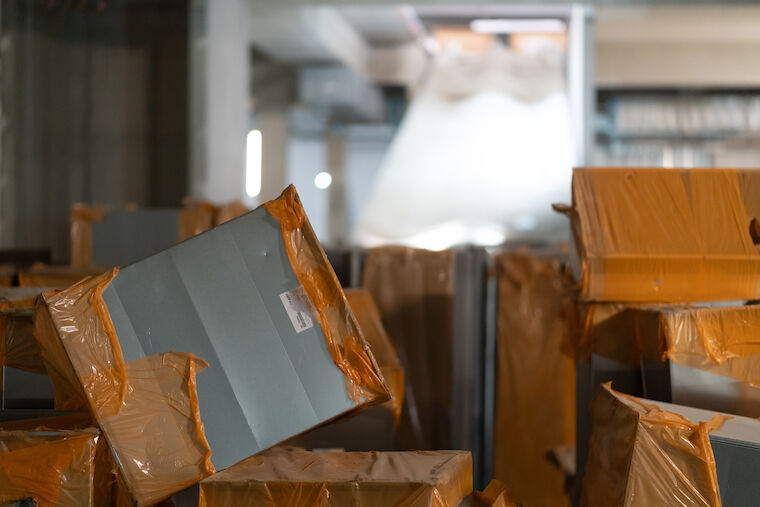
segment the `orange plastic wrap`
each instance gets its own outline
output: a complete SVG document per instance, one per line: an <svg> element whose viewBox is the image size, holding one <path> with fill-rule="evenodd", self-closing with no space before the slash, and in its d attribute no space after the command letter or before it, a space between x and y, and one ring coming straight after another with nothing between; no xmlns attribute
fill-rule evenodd
<svg viewBox="0 0 760 507"><path fill-rule="evenodd" d="M337 278L306 216L294 187L290 185L279 198L265 203L264 207L280 224L290 265L316 311L326 342L327 348L334 362L344 375L348 396L355 402L364 401L371 404L387 401L391 396L384 382L378 366L349 307Z"/></svg>
<svg viewBox="0 0 760 507"><path fill-rule="evenodd" d="M72 375L114 452L127 488L138 505L151 505L213 473L208 445L200 418L194 377L207 364L191 354L175 352L154 355L125 364L101 295L104 288L116 274L116 270L95 278L87 279L61 292L44 294L43 299L45 308L38 308L38 315L47 313L49 320L46 324L56 330L58 345L49 332L39 333L49 344L42 349L46 364L60 366L60 375L51 375L58 405L61 380L65 391L77 400L72 382Z"/></svg>
<svg viewBox="0 0 760 507"><path fill-rule="evenodd" d="M537 257L525 251L500 254L494 261L498 280L497 354L494 442L494 477L504 482L518 502L532 506L554 506L569 505L570 500L565 490L565 476L549 459L550 452L558 446L575 445L575 368L573 360L560 351L570 329L566 313L572 306L571 280L564 274L556 261Z"/></svg>
<svg viewBox="0 0 760 507"><path fill-rule="evenodd" d="M12 311L0 312L0 356L3 365L35 373L45 374L46 372L33 332L32 310L22 310L20 311Z"/></svg>
<svg viewBox="0 0 760 507"><path fill-rule="evenodd" d="M368 250L361 284L371 293L379 308L384 326L397 350L405 372L405 402L398 434L400 448L423 449L446 448L450 446L450 424L452 396L452 360L451 356L453 333L454 289L453 280L455 256L453 251L436 252L399 247L387 247Z"/></svg>
<svg viewBox="0 0 760 507"><path fill-rule="evenodd" d="M360 505L364 507L402 506L407 507L456 507L472 490L472 461L469 451L441 451L342 453L315 453L299 450L276 449L266 453L249 458L202 481L200 485L200 507L278 507L295 506L338 507Z"/></svg>
<svg viewBox="0 0 760 507"><path fill-rule="evenodd" d="M238 217L250 211L240 200L234 200L223 206L219 209L214 221L214 225L216 226Z"/></svg>
<svg viewBox="0 0 760 507"><path fill-rule="evenodd" d="M178 222L178 241L183 241L206 231L214 227L218 210L217 206L205 201L185 200L183 209L180 212Z"/></svg>
<svg viewBox="0 0 760 507"><path fill-rule="evenodd" d="M34 336L37 342L44 365L54 390L54 405L56 409L72 411L82 410L89 411L89 405L69 359L59 337L54 323L51 318L49 309L43 298L39 298L36 306L34 318ZM49 294L56 294L52 290Z"/></svg>
<svg viewBox="0 0 760 507"><path fill-rule="evenodd" d="M473 492L473 496L478 505L486 507L517 507L517 505L512 499L505 484L497 479L493 479L488 485L484 491L477 491Z"/></svg>
<svg viewBox="0 0 760 507"><path fill-rule="evenodd" d="M708 436L708 432L721 428L726 416L716 415L712 420L694 423L681 415L659 409L643 400L613 391L608 383L599 387L591 406L594 425L589 445L589 455L584 475L581 505L590 507L667 505L717 507L721 505L714 457Z"/></svg>
<svg viewBox="0 0 760 507"><path fill-rule="evenodd" d="M105 210L101 207L93 206L77 203L72 206L70 230L71 264L76 267L87 267L93 265L92 252L92 222L102 222L105 216Z"/></svg>
<svg viewBox="0 0 760 507"><path fill-rule="evenodd" d="M691 170L612 168L580 168L573 172L573 207L569 214L582 271L581 280L583 299L597 301L648 302L679 302L754 299L760 294L760 255L750 235L751 212L758 213L757 188L760 183L760 171L740 171L725 169L697 169Z"/></svg>
<svg viewBox="0 0 760 507"><path fill-rule="evenodd" d="M345 295L351 309L365 337L380 368L385 381L390 390L391 398L385 405L393 412L395 425L398 426L400 420L404 396L404 372L396 351L388 336L382 323L379 311L370 293L363 289L345 289Z"/></svg>
<svg viewBox="0 0 760 507"><path fill-rule="evenodd" d="M89 412L79 412L58 416L0 422L0 430L6 431L17 430L41 432L83 430L90 428L93 429L97 425ZM105 440L102 436L98 439L94 459L94 487L93 506L98 507L112 507L113 489L115 485L116 469L112 454Z"/></svg>
<svg viewBox="0 0 760 507"><path fill-rule="evenodd" d="M578 348L621 362L635 366L639 365L642 356L653 361L671 360L676 363L731 378L760 387L760 305L709 307L698 307L655 305L643 306L616 304L586 304L585 309L585 327L577 336L580 344Z"/></svg>
<svg viewBox="0 0 760 507"><path fill-rule="evenodd" d="M0 431L0 502L10 502L32 498L38 507L86 507L94 505L94 489L95 459L97 443L100 438L97 430L85 431L30 432L26 431Z"/></svg>

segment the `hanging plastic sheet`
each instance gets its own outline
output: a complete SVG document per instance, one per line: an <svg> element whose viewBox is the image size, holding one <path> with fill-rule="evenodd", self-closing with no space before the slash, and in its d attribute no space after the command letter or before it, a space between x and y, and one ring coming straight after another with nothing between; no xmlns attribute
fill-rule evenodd
<svg viewBox="0 0 760 507"><path fill-rule="evenodd" d="M715 461L708 433L721 427L726 418L720 414L708 421L693 422L681 415L663 410L640 399L613 391L608 383L599 386L591 407L594 425L589 446L589 455L584 475L581 505L590 507L618 505L627 507L661 505L720 507L721 503L718 486Z"/></svg>
<svg viewBox="0 0 760 507"><path fill-rule="evenodd" d="M87 507L95 505L94 488L96 448L102 438L96 429L77 431L0 431L0 502L9 502L32 499L38 507Z"/></svg>
<svg viewBox="0 0 760 507"><path fill-rule="evenodd" d="M573 302L570 279L556 260L539 258L526 250L500 254L495 260L498 288L496 396L494 438L494 477L504 482L518 502L532 506L548 506L569 505L564 475L550 460L550 453L558 446L575 445L575 369L573 360L561 352L570 328L567 317Z"/></svg>
<svg viewBox="0 0 760 507"><path fill-rule="evenodd" d="M573 172L573 207L560 209L570 216L579 263L578 274L584 300L659 303L753 299L759 295L760 256L750 233L750 223L759 209L757 188L760 183L760 171L720 169L695 169L691 170L612 168L579 168Z"/></svg>
<svg viewBox="0 0 760 507"><path fill-rule="evenodd" d="M201 482L199 506L204 507L218 507L234 505L240 507L276 507L297 506L332 507L355 505L366 507L385 507L391 505L414 507L456 507L472 490L472 462L470 453L462 451L377 452L359 453L328 452L316 453L301 450L275 449L264 454L252 457Z"/></svg>
<svg viewBox="0 0 760 507"><path fill-rule="evenodd" d="M384 326L397 350L405 372L406 386L405 404L399 431L399 449L437 449L450 447L452 388L452 352L454 297L454 272L455 252L450 250L438 252L399 247L385 247L368 250L363 276L362 284L372 295L381 313Z"/></svg>

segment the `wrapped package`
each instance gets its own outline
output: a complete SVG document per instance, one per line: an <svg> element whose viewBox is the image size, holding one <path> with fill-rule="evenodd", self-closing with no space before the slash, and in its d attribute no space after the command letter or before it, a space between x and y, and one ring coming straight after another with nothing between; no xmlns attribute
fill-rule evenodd
<svg viewBox="0 0 760 507"><path fill-rule="evenodd" d="M2 393L0 408L15 409L53 408L53 392L33 331L33 309L9 310L0 312L0 386Z"/></svg>
<svg viewBox="0 0 760 507"><path fill-rule="evenodd" d="M584 305L582 330L576 335L576 350L583 350L586 356L591 353L637 368L644 367L645 391L658 400L667 395L662 390L682 390L678 379L672 377L672 364L678 365L680 374L694 369L704 373L691 373L687 382L703 394L700 401L698 393L682 400L676 397L663 400L756 417L760 416L760 305L696 306L662 305L632 305L600 303ZM710 393L712 383L720 392ZM665 363L666 371L655 365Z"/></svg>
<svg viewBox="0 0 760 507"><path fill-rule="evenodd" d="M432 449L449 447L451 435L452 377L452 357L455 252L449 250L438 252L399 247L385 247L368 250L361 285L371 293L379 308L383 324L395 347L405 371L405 405L399 430L399 448L414 449Z"/></svg>
<svg viewBox="0 0 760 507"><path fill-rule="evenodd" d="M366 507L406 506L411 507L456 507L472 490L472 461L469 451L451 451L382 452L350 453L336 452L316 453L300 450L277 449L255 456L200 482L200 507L249 506L282 507L300 505L335 507L359 505Z"/></svg>
<svg viewBox="0 0 760 507"><path fill-rule="evenodd" d="M0 355L3 365L34 373L45 374L46 372L33 331L33 310L12 310L0 312Z"/></svg>
<svg viewBox="0 0 760 507"><path fill-rule="evenodd" d="M149 505L172 495L208 475L304 431L349 412L389 400L388 388L304 213L294 187L289 187L279 199L145 260L78 283L61 292L45 294L38 308L35 333L56 392L56 408L76 409L84 404L94 415L111 446L127 490L139 505Z"/></svg>
<svg viewBox="0 0 760 507"><path fill-rule="evenodd" d="M102 438L97 430L62 431L0 431L0 502L11 502L31 499L38 507L86 507L96 505L94 483L96 450L99 442Z"/></svg>
<svg viewBox="0 0 760 507"><path fill-rule="evenodd" d="M108 209L104 207L76 204L71 209L71 265L76 268L124 266L168 248L174 244L206 231L215 226L242 215L250 211L239 201L233 201L220 207L206 201L186 200L182 209L162 208L140 208L133 206L122 209Z"/></svg>
<svg viewBox="0 0 760 507"><path fill-rule="evenodd" d="M750 233L750 222L760 215L760 171L721 169L652 169L595 167L574 169L572 186L573 200L572 208L562 210L570 216L577 257L575 270L581 285L583 299L593 301L662 303L752 299L758 297L760 284L760 256Z"/></svg>
<svg viewBox="0 0 760 507"><path fill-rule="evenodd" d="M105 213L102 220L91 227L92 245L91 259L92 265L104 267L123 266L133 263L170 247L176 243L180 218L180 210L175 208L139 208L135 209L114 209Z"/></svg>
<svg viewBox="0 0 760 507"><path fill-rule="evenodd" d="M86 430L90 433L94 432L95 422L89 412L77 412L63 415L11 421L0 421L0 431L22 431L26 434L46 434L51 433L69 435L75 430ZM108 507L112 506L113 492L116 482L116 468L111 451L105 439L101 435L97 441L94 458L93 487L93 507Z"/></svg>
<svg viewBox="0 0 760 507"><path fill-rule="evenodd" d="M711 413L710 419L694 422L687 417L671 410L660 408L657 404L613 391L608 383L599 387L592 403L593 429L589 446L589 455L583 482L581 505L591 507L616 505L625 507L660 505L709 506L719 507L721 503L714 453L708 434L721 428L727 418L723 415Z"/></svg>
<svg viewBox="0 0 760 507"><path fill-rule="evenodd" d="M550 453L559 446L572 446L575 442L575 369L573 360L561 351L570 329L567 312L573 303L570 280L556 260L539 258L525 250L498 255L494 261L498 282L497 351L494 438L494 477L504 482L517 502L532 506L550 506L569 505L570 500L565 488L565 475L550 461Z"/></svg>

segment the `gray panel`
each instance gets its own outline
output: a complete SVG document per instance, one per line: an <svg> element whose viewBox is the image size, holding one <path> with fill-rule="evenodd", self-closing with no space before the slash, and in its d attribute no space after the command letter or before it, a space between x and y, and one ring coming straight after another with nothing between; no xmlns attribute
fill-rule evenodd
<svg viewBox="0 0 760 507"><path fill-rule="evenodd" d="M139 209L134 211L117 210L108 212L101 223L96 222L92 224L92 248L93 262L99 266L123 266L133 263L170 247L176 243L178 234L178 225L179 209Z"/></svg>
<svg viewBox="0 0 760 507"><path fill-rule="evenodd" d="M670 373L672 403L697 407L706 409L751 417L760 417L760 389L746 383L731 378L713 374L702 370L685 366L669 361L668 365Z"/></svg>
<svg viewBox="0 0 760 507"><path fill-rule="evenodd" d="M661 362L646 360L642 361L642 371L645 384L645 397L655 400L750 417L760 417L760 388L726 377L675 363L671 361Z"/></svg>
<svg viewBox="0 0 760 507"><path fill-rule="evenodd" d="M41 374L29 372L3 365L3 409L42 409L53 408L54 402L54 392L48 376Z"/></svg>
<svg viewBox="0 0 760 507"><path fill-rule="evenodd" d="M297 334L280 299L280 294L300 286L288 262L279 224L262 208L122 270L106 290L104 296L127 361L167 351L190 352L207 361L211 366L199 374L197 382L200 408L215 467L222 469L252 454L338 415L355 406L346 394L344 378L327 351L323 334L316 320L314 326Z"/></svg>
<svg viewBox="0 0 760 507"><path fill-rule="evenodd" d="M757 505L760 494L760 483L757 479L760 468L760 446L756 444L714 436L710 437L716 464L716 469L722 505L726 507Z"/></svg>

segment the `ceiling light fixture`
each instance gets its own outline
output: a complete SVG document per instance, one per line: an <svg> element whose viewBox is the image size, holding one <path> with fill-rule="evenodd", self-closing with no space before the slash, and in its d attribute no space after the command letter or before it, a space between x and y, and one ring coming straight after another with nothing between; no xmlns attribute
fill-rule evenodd
<svg viewBox="0 0 760 507"><path fill-rule="evenodd" d="M488 34L536 33L558 33L565 32L567 28L566 23L560 19L542 18L544 19L513 19L491 18L489 19L476 19L471 21L470 28L473 32Z"/></svg>

